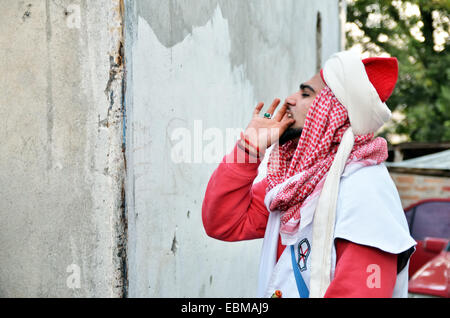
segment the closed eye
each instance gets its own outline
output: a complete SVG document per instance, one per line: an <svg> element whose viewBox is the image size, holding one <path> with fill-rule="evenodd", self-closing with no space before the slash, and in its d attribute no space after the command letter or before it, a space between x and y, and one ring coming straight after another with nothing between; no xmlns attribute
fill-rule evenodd
<svg viewBox="0 0 450 318"><path fill-rule="evenodd" d="M299 88L302 93L302 97L308 97L312 96L308 93L307 92L309 91L315 94L315 91L312 86L305 84L301 84Z"/></svg>

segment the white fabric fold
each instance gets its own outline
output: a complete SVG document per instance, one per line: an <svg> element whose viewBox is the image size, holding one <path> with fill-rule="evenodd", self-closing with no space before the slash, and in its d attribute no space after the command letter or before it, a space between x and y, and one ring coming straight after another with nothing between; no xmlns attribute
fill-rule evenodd
<svg viewBox="0 0 450 318"><path fill-rule="evenodd" d="M314 243L314 247L311 251L311 269L310 292L310 297L313 298L323 297L331 281L331 253L334 240L334 232L336 209L340 179L348 158L353 148L354 142L354 136L351 126L344 134L332 165L328 173L321 193L319 199L315 213L314 218L312 239Z"/></svg>

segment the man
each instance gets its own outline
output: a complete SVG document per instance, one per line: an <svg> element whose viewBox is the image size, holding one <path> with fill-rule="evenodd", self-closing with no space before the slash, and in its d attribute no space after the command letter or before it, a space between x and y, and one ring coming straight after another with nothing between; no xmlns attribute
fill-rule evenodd
<svg viewBox="0 0 450 318"><path fill-rule="evenodd" d="M397 60L393 58L371 58L362 61L352 52L340 52L330 57L321 72L300 86L300 90L289 96L274 116L281 100L276 99L263 117L259 116L264 103L257 104L251 121L231 154L227 155L211 177L206 191L202 210L204 227L209 236L226 241L236 241L264 238L259 275L259 297L407 297L407 273L409 258L414 250L415 241L410 236L397 191L383 163L387 158L387 142L382 138L374 138L374 133L390 119L391 114L385 103L394 89L398 74ZM259 183L253 184L266 151L271 145L275 146L270 153L266 178Z"/></svg>

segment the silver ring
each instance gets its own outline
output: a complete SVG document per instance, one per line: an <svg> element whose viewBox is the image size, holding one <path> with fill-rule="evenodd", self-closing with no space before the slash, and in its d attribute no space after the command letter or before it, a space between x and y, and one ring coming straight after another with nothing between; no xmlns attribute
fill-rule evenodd
<svg viewBox="0 0 450 318"><path fill-rule="evenodd" d="M264 118L269 119L273 118L271 117L273 116L269 113L265 113L264 116Z"/></svg>

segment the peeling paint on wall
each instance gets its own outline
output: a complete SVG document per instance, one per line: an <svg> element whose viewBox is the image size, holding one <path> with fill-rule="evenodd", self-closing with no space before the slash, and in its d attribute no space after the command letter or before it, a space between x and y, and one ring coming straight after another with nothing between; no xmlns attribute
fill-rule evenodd
<svg viewBox="0 0 450 318"><path fill-rule="evenodd" d="M221 0L196 0L194 10L192 6L192 1L186 0L147 0L137 2L138 15L147 21L161 43L168 48L172 47L181 42L192 33L193 28L205 25L211 18L216 8L220 7L225 19L229 21L231 45L230 60L233 67L243 65L246 75L255 88L255 95L264 100L272 97L266 95L266 84L259 76L255 76L264 64L282 59L297 60L307 75L312 76L316 70L315 65L305 62L315 58L316 48L315 25L318 12L322 10L323 34L328 35L325 39L328 45L337 46L340 39L339 31L339 24L336 18L339 14L339 1L320 1L298 0L294 1L274 0L245 1ZM292 80L301 81L300 74L283 74ZM280 47L275 56L270 53L274 47ZM329 57L324 56L318 62L325 60ZM274 81L273 85L277 88L278 82ZM282 37L279 32L285 33Z"/></svg>
<svg viewBox="0 0 450 318"><path fill-rule="evenodd" d="M321 11L323 32L328 38L323 40L322 55L324 59L339 49L338 40L338 1L268 0L229 1L225 0L198 0L193 7L190 0L135 0L128 2L127 27L133 41L126 44L127 67L132 67L127 83L127 148L128 178L127 199L134 203L129 207L129 296L135 297L251 297L255 295L261 241L230 243L219 242L206 236L201 223L201 205L206 185L216 165L203 163L199 164L175 163L170 158L174 141L170 137L175 128L186 128L186 134L196 132L195 121L201 122L200 131L212 127L223 132L227 128L243 128L248 123L252 110L258 101L269 103L276 97L284 98L316 71L316 36L317 12Z"/></svg>
<svg viewBox="0 0 450 318"><path fill-rule="evenodd" d="M185 40L171 48L163 47L145 20L139 18L136 42L133 47L133 65L140 65L133 69L133 83L132 90L133 102L129 126L133 135L132 144L128 144L133 174L130 178L134 188L127 193L134 198L135 205L129 215L129 222L133 224L133 230L128 233L133 244L129 251L130 272L129 279L131 297L142 296L158 297L171 296L176 297L181 296L219 295L225 281L218 281L216 292L211 291L210 276L227 269L227 261L214 270L205 258L211 249L200 225L201 183L210 171L201 165L174 165L170 158L170 137L173 130L181 125L190 127L194 119L206 118L205 125L212 122L221 107L227 107L230 111L224 117L232 124L236 119L242 122L240 115L231 111L236 102L250 105L254 102L253 88L243 75L242 67L232 69L228 55L230 48L228 25L218 6L213 17L205 26L196 28ZM219 97L233 95L228 105ZM201 273L208 273L206 277L195 272L197 266L201 266ZM198 67L207 61L209 67ZM229 253L223 256L225 260L230 257Z"/></svg>

